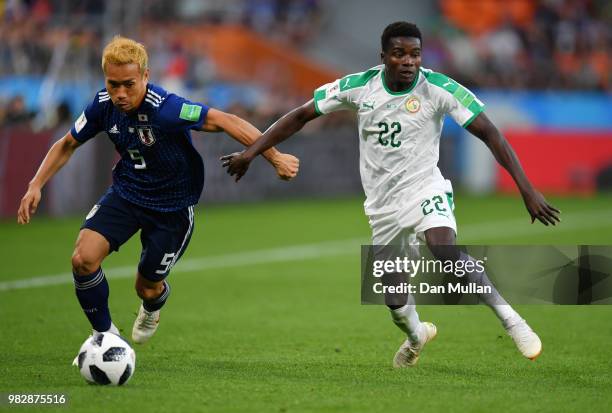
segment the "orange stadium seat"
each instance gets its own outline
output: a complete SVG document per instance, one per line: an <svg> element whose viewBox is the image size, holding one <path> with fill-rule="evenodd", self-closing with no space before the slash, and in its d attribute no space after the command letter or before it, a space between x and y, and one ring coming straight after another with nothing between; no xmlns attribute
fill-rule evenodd
<svg viewBox="0 0 612 413"><path fill-rule="evenodd" d="M534 10L534 5L532 1L528 0L441 0L440 5L445 18L452 24L457 27L472 35L478 35L494 29L508 19L520 26L524 26L528 24L532 21Z"/></svg>

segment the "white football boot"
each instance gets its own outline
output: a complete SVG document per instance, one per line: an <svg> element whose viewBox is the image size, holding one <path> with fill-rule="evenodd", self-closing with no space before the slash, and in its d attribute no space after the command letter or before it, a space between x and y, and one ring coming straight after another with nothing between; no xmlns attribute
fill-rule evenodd
<svg viewBox="0 0 612 413"><path fill-rule="evenodd" d="M132 334L132 339L135 343L142 344L148 341L153 335L158 328L160 317L160 310L150 312L144 309L143 305L141 304L138 315L134 323Z"/></svg>
<svg viewBox="0 0 612 413"><path fill-rule="evenodd" d="M513 340L516 346L523 356L529 359L534 360L542 353L542 344L540 339L536 333L531 329L524 319L520 318L517 322L504 326L507 332Z"/></svg>
<svg viewBox="0 0 612 413"><path fill-rule="evenodd" d="M434 339L437 334L437 328L433 323L427 322L421 322L421 329L420 336L422 337L419 343L411 343L408 338L400 347L393 359L393 367L398 368L412 367L417 363L420 354L425 344Z"/></svg>

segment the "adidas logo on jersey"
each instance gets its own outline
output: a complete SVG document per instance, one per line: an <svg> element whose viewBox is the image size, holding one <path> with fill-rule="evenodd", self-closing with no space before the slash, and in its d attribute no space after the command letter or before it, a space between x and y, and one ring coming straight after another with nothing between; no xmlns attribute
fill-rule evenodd
<svg viewBox="0 0 612 413"><path fill-rule="evenodd" d="M110 134L118 134L121 132L118 129L116 123L109 131Z"/></svg>

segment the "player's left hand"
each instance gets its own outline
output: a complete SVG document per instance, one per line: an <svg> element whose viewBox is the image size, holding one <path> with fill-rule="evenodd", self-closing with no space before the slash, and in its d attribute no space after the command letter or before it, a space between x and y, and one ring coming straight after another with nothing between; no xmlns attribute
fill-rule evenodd
<svg viewBox="0 0 612 413"><path fill-rule="evenodd" d="M292 155L283 153L279 153L275 158L270 161L274 167L279 178L283 180L290 180L294 178L297 174L299 169L299 159Z"/></svg>
<svg viewBox="0 0 612 413"><path fill-rule="evenodd" d="M534 189L523 194L523 199L527 209L531 217L532 225L536 219L543 223L544 225L548 226L549 224L556 225L556 223L561 221L559 217L560 211L556 208L547 203L547 202L543 195L537 190Z"/></svg>
<svg viewBox="0 0 612 413"><path fill-rule="evenodd" d="M29 223L32 215L36 212L38 205L41 199L41 189L36 186L29 186L27 191L21 200L20 205L18 210L17 219L18 223L22 225Z"/></svg>

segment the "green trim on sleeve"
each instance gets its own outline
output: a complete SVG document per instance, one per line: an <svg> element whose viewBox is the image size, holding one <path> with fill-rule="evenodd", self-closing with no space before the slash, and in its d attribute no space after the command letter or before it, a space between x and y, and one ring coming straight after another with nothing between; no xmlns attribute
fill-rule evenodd
<svg viewBox="0 0 612 413"><path fill-rule="evenodd" d="M483 111L485 106L478 99L474 99L467 108L473 113L479 113Z"/></svg>
<svg viewBox="0 0 612 413"><path fill-rule="evenodd" d="M469 110L473 112L473 114L462 126L463 128L467 128L478 115L484 111L484 105L480 105L475 101L474 101L469 109ZM474 109L471 108L473 107Z"/></svg>
<svg viewBox="0 0 612 413"><path fill-rule="evenodd" d="M467 121L463 123L462 127L466 128L478 115L484 111L485 106L473 93L446 75L426 69L421 69L421 72L428 82L449 92L458 102L472 113L472 115Z"/></svg>
<svg viewBox="0 0 612 413"><path fill-rule="evenodd" d="M323 114L320 109L318 103L318 101L323 100L326 98L326 92L324 87L322 88L314 90L313 99L315 110L318 115L322 115Z"/></svg>
<svg viewBox="0 0 612 413"><path fill-rule="evenodd" d="M425 77L428 82L446 90L447 91L453 95L459 86L454 80L445 75L441 73L421 69L420 71Z"/></svg>
<svg viewBox="0 0 612 413"><path fill-rule="evenodd" d="M315 112L319 115L323 115L323 114L320 109L318 105L317 100L314 100Z"/></svg>
<svg viewBox="0 0 612 413"><path fill-rule="evenodd" d="M469 108L471 103L474 102L475 98L474 95L464 88L460 86L454 91L453 95L464 107Z"/></svg>
<svg viewBox="0 0 612 413"><path fill-rule="evenodd" d="M479 114L482 110L483 106L473 93L449 77L443 74L427 70L420 70L423 74L428 82L443 89L452 94L453 97L463 106L467 108L474 113Z"/></svg>
<svg viewBox="0 0 612 413"><path fill-rule="evenodd" d="M366 85L374 76L380 72L380 69L371 69L364 72L353 74L348 75L340 79L340 91L344 91L358 87L362 87Z"/></svg>

